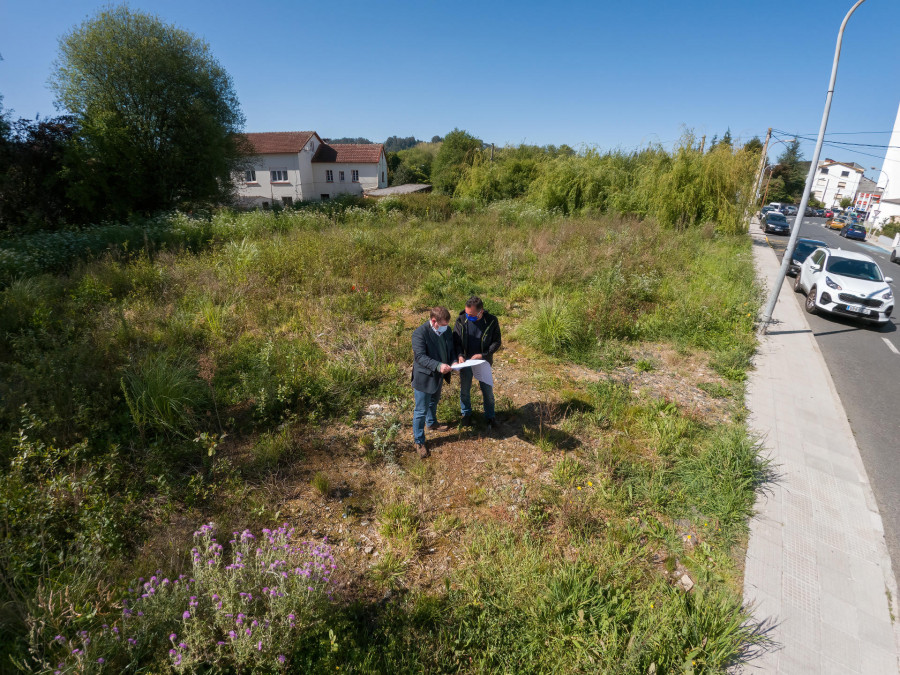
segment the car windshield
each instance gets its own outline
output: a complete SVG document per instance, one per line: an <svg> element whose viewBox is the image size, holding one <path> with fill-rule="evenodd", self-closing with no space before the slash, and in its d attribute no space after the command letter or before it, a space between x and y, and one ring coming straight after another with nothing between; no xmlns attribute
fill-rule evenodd
<svg viewBox="0 0 900 675"><path fill-rule="evenodd" d="M826 246L821 242L798 241L793 256L794 259L802 262L814 251L818 248Z"/></svg>
<svg viewBox="0 0 900 675"><path fill-rule="evenodd" d="M829 260L826 267L827 271L837 275L858 279L870 281L883 281L883 277L877 264L871 261L859 260L832 256Z"/></svg>
<svg viewBox="0 0 900 675"><path fill-rule="evenodd" d="M767 216L769 222L787 223L785 216L781 214L775 213L769 213Z"/></svg>

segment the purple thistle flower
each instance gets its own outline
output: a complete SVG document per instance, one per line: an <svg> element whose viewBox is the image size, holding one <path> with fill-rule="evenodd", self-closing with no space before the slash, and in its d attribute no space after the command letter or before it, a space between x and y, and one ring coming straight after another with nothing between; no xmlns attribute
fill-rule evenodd
<svg viewBox="0 0 900 675"><path fill-rule="evenodd" d="M127 642L128 642L130 646L132 646L136 645L136 639L132 638L127 638Z"/></svg>
<svg viewBox="0 0 900 675"><path fill-rule="evenodd" d="M170 656L175 656L177 653L177 651L173 648L168 651Z"/></svg>
<svg viewBox="0 0 900 675"><path fill-rule="evenodd" d="M105 659L101 657L97 659L97 663L101 664L101 665L105 663Z"/></svg>
<svg viewBox="0 0 900 675"><path fill-rule="evenodd" d="M186 620L190 618L191 616L191 615L190 611L185 611L182 616L183 619Z"/></svg>
<svg viewBox="0 0 900 675"><path fill-rule="evenodd" d="M178 644L179 649L185 650L187 647L186 643L182 642Z"/></svg>
<svg viewBox="0 0 900 675"><path fill-rule="evenodd" d="M65 642L65 638L63 636L59 635L58 635L53 639L59 642Z"/></svg>
<svg viewBox="0 0 900 675"><path fill-rule="evenodd" d="M174 666L180 666L182 661L182 657L181 654L177 654L174 662Z"/></svg>
<svg viewBox="0 0 900 675"><path fill-rule="evenodd" d="M173 641L177 639L177 634L175 633L173 633L169 635L170 642L171 641Z"/></svg>
<svg viewBox="0 0 900 675"><path fill-rule="evenodd" d="M262 641L259 641L257 647L258 651L262 651Z"/></svg>
<svg viewBox="0 0 900 675"><path fill-rule="evenodd" d="M286 658L283 654L279 654L277 658L278 662L283 665L285 663L286 659Z"/></svg>
<svg viewBox="0 0 900 675"><path fill-rule="evenodd" d="M231 631L228 631L228 637L230 637L233 641L236 637L237 639L237 632L236 634L233 630L229 630Z"/></svg>

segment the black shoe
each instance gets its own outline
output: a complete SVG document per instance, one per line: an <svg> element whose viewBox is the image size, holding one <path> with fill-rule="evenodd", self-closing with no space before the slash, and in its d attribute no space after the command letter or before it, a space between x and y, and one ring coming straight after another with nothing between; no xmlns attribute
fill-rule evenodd
<svg viewBox="0 0 900 675"><path fill-rule="evenodd" d="M493 430L497 428L497 425L494 419L488 419L486 422L486 427L488 431Z"/></svg>
<svg viewBox="0 0 900 675"><path fill-rule="evenodd" d="M415 446L419 457L424 459L428 457L430 453L424 443L416 443Z"/></svg>
<svg viewBox="0 0 900 675"><path fill-rule="evenodd" d="M461 425L465 427L472 427L473 425L472 418L471 420L471 415L464 415L461 421Z"/></svg>

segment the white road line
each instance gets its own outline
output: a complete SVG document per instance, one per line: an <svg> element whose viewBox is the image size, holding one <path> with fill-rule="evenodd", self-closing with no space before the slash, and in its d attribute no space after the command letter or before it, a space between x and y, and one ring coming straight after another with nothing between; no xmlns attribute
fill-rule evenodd
<svg viewBox="0 0 900 675"><path fill-rule="evenodd" d="M900 350L899 350L893 345L891 341L884 337L882 338L892 352L897 355L900 355Z"/></svg>

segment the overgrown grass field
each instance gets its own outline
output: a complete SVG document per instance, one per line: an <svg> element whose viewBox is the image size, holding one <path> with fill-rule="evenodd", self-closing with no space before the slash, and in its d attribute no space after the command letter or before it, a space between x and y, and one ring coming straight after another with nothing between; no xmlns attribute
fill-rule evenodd
<svg viewBox="0 0 900 675"><path fill-rule="evenodd" d="M758 303L748 239L706 227L676 229L618 216L565 216L525 202L501 201L486 207L436 196L358 205L161 220L113 248L88 245L70 254L45 237L5 245L5 287L0 294L0 592L4 645L18 665L37 672L611 672L722 672L759 641L741 604L742 546L755 491L766 470L743 424L741 386L754 348L753 321ZM504 325L506 349L498 354L500 379L501 414L512 431L505 450L477 460L489 469L463 492L445 497L446 464L410 459L410 333L436 304L458 311L470 294L479 294ZM630 368L649 378L665 376L665 365L631 356L644 345L661 346L707 369L699 390L730 401L731 415L722 421L625 385L612 374ZM287 543L292 502L331 508L342 530L323 543L322 526L300 528L308 544ZM353 528L370 520L379 556L367 558ZM352 501L363 475L377 477L363 504ZM434 550L452 552L454 564L435 572ZM445 441L449 454L475 438L462 433ZM451 422L459 417L448 394L440 411ZM226 536L190 531L211 520ZM383 410L372 423L362 421L371 403ZM256 551L247 535L269 542Z"/></svg>

